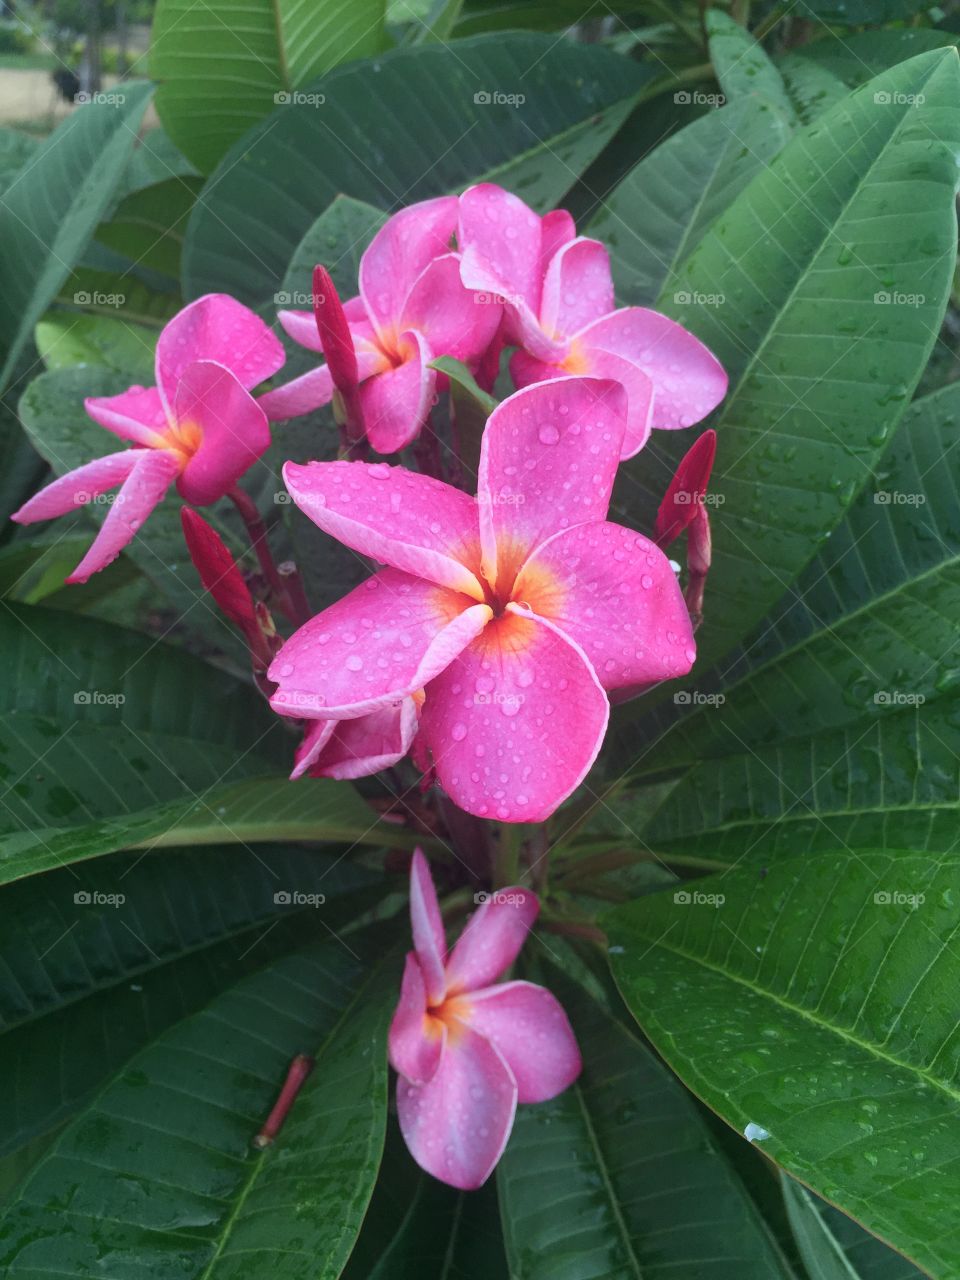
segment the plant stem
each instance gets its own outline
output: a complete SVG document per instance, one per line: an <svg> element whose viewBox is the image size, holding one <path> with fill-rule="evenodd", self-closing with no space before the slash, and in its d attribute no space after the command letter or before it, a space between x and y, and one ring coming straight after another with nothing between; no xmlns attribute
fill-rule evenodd
<svg viewBox="0 0 960 1280"><path fill-rule="evenodd" d="M291 621L297 622L296 610L293 608L287 587L274 562L270 549L265 525L256 504L239 486L234 486L227 494L236 507L246 528L252 546L263 574L278 606Z"/></svg>
<svg viewBox="0 0 960 1280"><path fill-rule="evenodd" d="M493 880L494 890L516 884L519 878L519 860L523 834L523 828L517 824L498 823L498 838L494 857Z"/></svg>

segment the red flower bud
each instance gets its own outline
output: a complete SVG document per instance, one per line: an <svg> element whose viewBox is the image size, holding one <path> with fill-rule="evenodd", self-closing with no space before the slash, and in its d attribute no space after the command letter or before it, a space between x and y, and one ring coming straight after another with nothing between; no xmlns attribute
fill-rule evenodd
<svg viewBox="0 0 960 1280"><path fill-rule="evenodd" d="M716 452L716 432L710 428L698 438L683 457L658 509L655 526L654 539L661 550L669 545L687 528L695 522L701 524L696 514L703 511L704 523L708 527L703 504ZM707 531L707 544L709 557L709 531Z"/></svg>
<svg viewBox="0 0 960 1280"><path fill-rule="evenodd" d="M189 554L204 587L212 596L224 614L246 631L250 628L258 629L254 603L249 590L232 555L220 536L197 512L187 506L181 509L181 520Z"/></svg>

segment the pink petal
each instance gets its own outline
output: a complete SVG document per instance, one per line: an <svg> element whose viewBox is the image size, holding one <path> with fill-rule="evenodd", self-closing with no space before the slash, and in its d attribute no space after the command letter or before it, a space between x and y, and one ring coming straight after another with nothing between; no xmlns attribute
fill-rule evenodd
<svg viewBox="0 0 960 1280"><path fill-rule="evenodd" d="M405 1141L416 1162L431 1175L461 1190L474 1190L486 1181L502 1154L512 1129L517 1099L517 1085L499 1052L489 1041L459 1021L448 1027L447 1041L437 1071L426 1085L414 1085L399 1076L397 1087L397 1101L400 1127Z"/></svg>
<svg viewBox="0 0 960 1280"><path fill-rule="evenodd" d="M419 848L414 851L411 867L410 890L410 910L413 939L430 1005L440 1005L446 992L444 965L447 950L445 932L435 889L427 860Z"/></svg>
<svg viewBox="0 0 960 1280"><path fill-rule="evenodd" d="M696 656L690 620L677 580L665 555L649 539L611 522L594 522L562 532L538 548L518 576L513 596L553 623L582 648L605 690L650 683L687 674Z"/></svg>
<svg viewBox="0 0 960 1280"><path fill-rule="evenodd" d="M370 319L381 334L392 340L410 290L420 274L433 259L449 252L457 223L458 200L451 196L428 200L408 206L389 218L361 257L359 273L360 294Z"/></svg>
<svg viewBox="0 0 960 1280"><path fill-rule="evenodd" d="M638 366L620 356L597 349L581 350L574 343L572 352L562 364L553 364L535 359L522 350L516 351L511 358L510 369L515 385L521 388L543 381L555 379L565 374L570 366L575 366L582 374L620 383L627 395L627 421L620 458L631 458L646 444L651 430L654 402L653 384Z"/></svg>
<svg viewBox="0 0 960 1280"><path fill-rule="evenodd" d="M92 545L72 574L66 579L66 583L84 583L94 573L103 569L117 557L122 549L131 542L147 517L163 498L179 467L177 460L166 450L130 450L139 456L111 506L109 512Z"/></svg>
<svg viewBox="0 0 960 1280"><path fill-rule="evenodd" d="M626 394L617 383L580 377L535 384L508 397L492 412L483 435L478 481L478 497L484 570L488 581L504 594L527 554L561 528L605 518L618 465L625 428Z"/></svg>
<svg viewBox="0 0 960 1280"><path fill-rule="evenodd" d="M126 449L94 460L61 476L32 497L11 515L11 519L22 524L55 518L89 502L125 481L139 461L148 451L143 449Z"/></svg>
<svg viewBox="0 0 960 1280"><path fill-rule="evenodd" d="M493 892L470 918L449 959L446 971L448 997L479 991L493 983L511 966L528 938L539 912L539 899L531 890L512 885ZM457 1014L466 1019L466 1013Z"/></svg>
<svg viewBox="0 0 960 1280"><path fill-rule="evenodd" d="M159 336L156 353L156 378L161 397L169 408L175 403L178 384L187 366L196 361L214 361L229 369L244 388L251 389L282 368L285 358L282 342L256 314L228 295L209 293L184 308L168 322Z"/></svg>
<svg viewBox="0 0 960 1280"><path fill-rule="evenodd" d="M370 776L399 762L409 751L417 729L419 713L414 698L407 697L397 704L391 704L358 719L311 721L295 760L296 764L290 778L295 779L307 772L313 777L326 777L342 780Z"/></svg>
<svg viewBox="0 0 960 1280"><path fill-rule="evenodd" d="M412 1083L421 1084L430 1080L437 1072L446 1039L446 1027L439 1019L429 1016L427 1010L427 994L421 966L415 953L409 952L406 958L400 997L388 1034L388 1050L390 1063L398 1073Z"/></svg>
<svg viewBox="0 0 960 1280"><path fill-rule="evenodd" d="M481 183L470 188L460 196L459 207L458 243L462 257L462 279L467 288L503 294L525 304L531 309L536 306L540 284L538 276L542 235L540 217L517 196L492 183Z"/></svg>
<svg viewBox="0 0 960 1280"><path fill-rule="evenodd" d="M580 649L553 626L510 604L502 617L495 620L427 687L418 740L431 750L439 781L457 805L476 816L515 822L534 822L546 819L586 776L600 747L608 720L608 703L596 675Z"/></svg>
<svg viewBox="0 0 960 1280"><path fill-rule="evenodd" d="M257 402L267 415L270 421L281 421L307 414L330 402L334 390L329 368L324 364L279 387L258 397ZM365 346L357 346L358 377L362 380L370 377L389 365L383 353Z"/></svg>
<svg viewBox="0 0 960 1280"><path fill-rule="evenodd" d="M148 448L162 446L162 433L168 426L167 416L157 388L153 387L132 386L126 391L115 396L85 398L84 405L87 413L97 423L121 438L133 441Z"/></svg>
<svg viewBox="0 0 960 1280"><path fill-rule="evenodd" d="M393 569L384 569L304 625L285 643L269 668L269 678L279 685L270 703L282 715L327 719L354 719L417 692L455 658L462 648L480 632L491 615L489 607L457 593Z"/></svg>
<svg viewBox="0 0 960 1280"><path fill-rule="evenodd" d="M461 195L458 240L461 252L461 279L468 289L477 291L490 303L503 302L507 315L507 332L510 339L543 359L562 358L563 347L543 333L536 313L541 287L540 263L542 242L541 219L518 197L492 184L479 184Z"/></svg>
<svg viewBox="0 0 960 1280"><path fill-rule="evenodd" d="M381 462L372 464L341 461L303 465L287 462L283 470L285 483L296 504L323 530L362 555L482 600L484 595L476 575L480 569L479 534L476 505L468 495L432 478Z"/></svg>
<svg viewBox="0 0 960 1280"><path fill-rule="evenodd" d="M560 1002L545 988L528 982L515 981L472 992L462 1002L469 1007L469 1013L460 1014L471 1027L493 1043L506 1062L517 1083L519 1103L536 1103L552 1099L570 1086L582 1070L582 1060L572 1028Z"/></svg>
<svg viewBox="0 0 960 1280"><path fill-rule="evenodd" d="M607 248L598 241L581 237L562 247L550 261L545 275L540 310L540 322L545 332L557 338L568 338L588 324L611 312L615 306L613 285Z"/></svg>
<svg viewBox="0 0 960 1280"><path fill-rule="evenodd" d="M405 447L418 435L432 408L436 383L436 371L428 366L433 357L425 338L416 331L405 331L400 340L400 349L404 358L402 363L378 373L363 383L360 396L366 435L374 449L383 454L394 453Z"/></svg>
<svg viewBox="0 0 960 1280"><path fill-rule="evenodd" d="M433 354L449 356L465 362L475 360L489 345L501 321L501 307L497 304L486 304L471 291L466 290L461 282L459 257L449 254L435 260L427 267L414 284L404 306L402 328L417 330L425 336Z"/></svg>
<svg viewBox="0 0 960 1280"><path fill-rule="evenodd" d="M213 361L205 360L186 365L182 371L175 400L175 415L179 433L199 429L201 436L199 445L186 464L178 482L178 490L185 501L204 506L221 498L265 451L270 445L270 430L265 412L229 369Z"/></svg>
<svg viewBox="0 0 960 1280"><path fill-rule="evenodd" d="M571 214L565 209L557 209L547 213L541 220L541 242L538 275L542 283L551 259L564 246L576 237L575 223ZM535 304L538 311L540 299L537 299Z"/></svg>
<svg viewBox="0 0 960 1280"><path fill-rule="evenodd" d="M727 375L719 361L694 335L672 320L646 308L632 307L613 312L588 326L577 335L577 344L586 351L599 349L619 355L636 365L652 379L655 394L652 426L659 429L675 429L689 427L706 416L725 396L728 383Z"/></svg>
<svg viewBox="0 0 960 1280"><path fill-rule="evenodd" d="M279 387L258 397L257 402L271 422L283 421L309 413L329 403L333 393L333 384L329 369L324 364Z"/></svg>
<svg viewBox="0 0 960 1280"><path fill-rule="evenodd" d="M294 341L308 350L321 354L323 350L315 318L312 311L289 310L284 309L277 312L277 319L288 336Z"/></svg>

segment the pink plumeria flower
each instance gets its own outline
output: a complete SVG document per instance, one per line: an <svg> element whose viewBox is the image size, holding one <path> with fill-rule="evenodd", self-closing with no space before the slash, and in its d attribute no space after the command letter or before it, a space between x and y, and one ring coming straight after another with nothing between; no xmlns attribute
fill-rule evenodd
<svg viewBox="0 0 960 1280"><path fill-rule="evenodd" d="M180 496L197 506L211 503L223 496L270 445L269 421L248 390L274 374L285 360L282 344L261 319L230 296L209 294L188 305L169 321L159 335L155 356L156 387L133 386L117 396L85 399L86 411L98 424L136 446L103 456L62 476L25 503L11 518L23 524L57 517L94 500L120 484L120 489L89 551L66 581L80 584L112 562L132 538L175 480Z"/></svg>
<svg viewBox="0 0 960 1280"><path fill-rule="evenodd" d="M403 209L388 220L361 257L359 273L360 294L342 306L354 339L362 414L368 440L379 453L396 453L417 436L433 405L438 376L428 363L443 354L468 363L479 357L491 341L502 313L499 304L478 305L474 295L461 283L458 257L450 248L457 227L458 199L452 196L428 200ZM271 421L306 414L332 400L334 384L329 366L325 364L260 398ZM297 342L316 353L323 350L313 312L281 311L278 317L286 332Z"/></svg>
<svg viewBox="0 0 960 1280"><path fill-rule="evenodd" d="M605 519L625 433L625 393L618 384L588 378L567 378L532 386L509 397L492 412L483 436L477 499L432 478L384 463L340 462L284 465L284 480L295 502L323 529L357 552L387 566L297 631L284 645L268 672L278 686L271 705L284 716L352 720L424 690L417 744L420 759L430 754L439 781L460 808L479 816L519 822L543 821L582 782L600 749L609 716L608 690L639 687L687 673L696 655L689 618L668 559L649 539Z"/></svg>
<svg viewBox="0 0 960 1280"><path fill-rule="evenodd" d="M486 1181L502 1154L511 1131L517 1103L543 1102L561 1094L580 1074L582 1061L570 1023L556 998L544 988L526 981L496 982L515 960L540 910L536 895L520 886L504 889L489 897L472 917L449 956L437 898L425 857L416 850L411 869L410 907L415 950L407 955L399 1003L389 1033L389 1061L398 1073L397 1102L402 1135L416 1162L431 1175L461 1190L477 1189Z"/></svg>
<svg viewBox="0 0 960 1280"><path fill-rule="evenodd" d="M424 698L422 694L403 698L399 703L387 705L355 719L337 720L314 720L309 722L302 742L296 753L291 779L297 779L305 775L343 780L372 775L396 764L408 754L417 731L420 706Z"/></svg>
<svg viewBox="0 0 960 1280"><path fill-rule="evenodd" d="M462 250L461 277L469 288L500 292L504 296L509 339L520 348L511 361L511 373L517 387L565 374L590 375L620 381L628 391L629 411L622 456L630 457L645 445L651 428L674 429L690 426L708 414L726 394L728 380L722 365L697 338L677 323L652 310L637 306L616 310L608 252L599 241L575 236L572 221L562 210L541 219L516 196L490 183L473 187L461 197L458 239Z"/></svg>

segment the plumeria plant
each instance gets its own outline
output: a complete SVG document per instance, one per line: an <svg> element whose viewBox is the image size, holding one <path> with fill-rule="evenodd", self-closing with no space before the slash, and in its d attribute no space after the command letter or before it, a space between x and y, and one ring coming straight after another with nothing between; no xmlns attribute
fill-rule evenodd
<svg viewBox="0 0 960 1280"><path fill-rule="evenodd" d="M322 0L316 20L212 0L215 23L159 0L145 80L78 108L46 141L0 149L0 259L6 464L0 574L5 663L0 848L2 1096L0 1263L10 1277L332 1280L637 1280L856 1280L960 1277L956 1202L960 749L957 697L960 525L954 456L960 328L954 296L960 88L954 19L942 9L679 5L621 18L442 5L424 15Z"/></svg>

